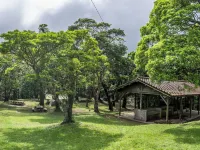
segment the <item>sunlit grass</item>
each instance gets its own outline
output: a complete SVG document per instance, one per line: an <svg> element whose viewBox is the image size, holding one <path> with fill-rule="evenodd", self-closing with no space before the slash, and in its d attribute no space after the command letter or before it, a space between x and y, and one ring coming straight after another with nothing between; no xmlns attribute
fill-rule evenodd
<svg viewBox="0 0 200 150"><path fill-rule="evenodd" d="M89 108L85 108L85 103L75 104L74 106L75 118L76 124L62 126L58 125L62 122L63 117L63 113L55 113L51 111L47 113L35 113L31 112L31 107L35 105L35 102L31 102L27 101L28 107L11 107L0 102L0 149L11 150L23 149L27 150L31 149L40 150L48 149L49 150L63 150L67 149L72 150L80 150L84 149L91 150L130 150L139 149L143 150L150 149L169 149L171 150L200 149L200 123L199 121L186 124L161 125L157 124L142 124L120 120L109 115L105 115L108 110L104 104L100 106L101 113L99 116L93 112L92 103Z"/></svg>

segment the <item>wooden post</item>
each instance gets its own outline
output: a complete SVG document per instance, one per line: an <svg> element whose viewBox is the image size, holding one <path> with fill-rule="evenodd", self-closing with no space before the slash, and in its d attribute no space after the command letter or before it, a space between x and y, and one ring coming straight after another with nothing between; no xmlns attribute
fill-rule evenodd
<svg viewBox="0 0 200 150"><path fill-rule="evenodd" d="M166 105L167 105L166 112L166 122L170 121L169 120L169 98L167 98L166 101L167 102Z"/></svg>
<svg viewBox="0 0 200 150"><path fill-rule="evenodd" d="M179 98L175 97L176 105L177 116L179 114L178 105L178 99Z"/></svg>
<svg viewBox="0 0 200 150"><path fill-rule="evenodd" d="M140 109L142 109L142 93L140 91Z"/></svg>
<svg viewBox="0 0 200 150"><path fill-rule="evenodd" d="M190 96L190 119L192 116L192 98Z"/></svg>
<svg viewBox="0 0 200 150"><path fill-rule="evenodd" d="M183 110L182 101L182 97L180 97L180 111L179 118L181 121L182 117Z"/></svg>
<svg viewBox="0 0 200 150"><path fill-rule="evenodd" d="M122 97L120 97L119 104L119 116L121 116L121 101Z"/></svg>
<svg viewBox="0 0 200 150"><path fill-rule="evenodd" d="M200 113L200 96L198 96L198 116Z"/></svg>
<svg viewBox="0 0 200 150"><path fill-rule="evenodd" d="M136 97L137 99L136 94L135 92L134 96L135 104L135 110L137 107L137 102Z"/></svg>

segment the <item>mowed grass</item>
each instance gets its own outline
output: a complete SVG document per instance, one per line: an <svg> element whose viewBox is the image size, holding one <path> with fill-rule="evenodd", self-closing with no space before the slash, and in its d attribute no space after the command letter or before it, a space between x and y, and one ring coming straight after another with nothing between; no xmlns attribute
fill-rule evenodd
<svg viewBox="0 0 200 150"><path fill-rule="evenodd" d="M75 105L74 110L75 115L74 115L76 123L69 125L59 126L63 118L62 113L54 113L49 107L50 113L32 113L30 108L35 105L35 102L26 101L27 106L22 108L20 107L11 107L7 104L0 103L0 149L3 150L55 150L124 150L142 150L155 149L162 150L160 149L179 150L200 150L200 122L194 122L186 124L169 125L149 124L141 124L118 119L106 114L106 106L100 106L103 111L102 115L97 115L91 110L84 108L84 105L80 104Z"/></svg>

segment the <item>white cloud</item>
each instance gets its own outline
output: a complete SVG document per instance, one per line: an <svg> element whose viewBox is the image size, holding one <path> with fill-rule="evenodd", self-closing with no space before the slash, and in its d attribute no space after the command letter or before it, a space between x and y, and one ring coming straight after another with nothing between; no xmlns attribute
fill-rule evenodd
<svg viewBox="0 0 200 150"><path fill-rule="evenodd" d="M17 6L15 5L19 2L16 0L0 0L0 12L7 11L5 10L11 9L15 7Z"/></svg>
<svg viewBox="0 0 200 150"><path fill-rule="evenodd" d="M22 25L26 27L29 26L30 26L39 20L42 14L48 11L49 13L54 14L60 8L68 3L69 3L73 0L24 0L25 1L21 0L18 1L23 1L23 7L22 14L23 12L22 19Z"/></svg>
<svg viewBox="0 0 200 150"><path fill-rule="evenodd" d="M76 1L78 3L87 3L89 7L93 7L91 0L0 0L0 12L3 12L7 10L11 10L20 5L21 20L21 24L26 28L36 23L44 13L48 12L49 14L53 14L57 12L58 10L64 6L68 5L66 4L68 3ZM105 6L109 0L93 0L99 9L100 8ZM90 15L85 15L88 16Z"/></svg>

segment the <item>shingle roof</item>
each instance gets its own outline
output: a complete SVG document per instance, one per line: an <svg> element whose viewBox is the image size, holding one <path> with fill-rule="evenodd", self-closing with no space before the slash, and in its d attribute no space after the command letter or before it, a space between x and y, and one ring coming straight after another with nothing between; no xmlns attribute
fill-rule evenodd
<svg viewBox="0 0 200 150"><path fill-rule="evenodd" d="M123 85L118 88L118 89L122 89L137 82L139 82L145 84L145 85L150 87L158 91L167 95L174 96L185 96L196 95L200 95L200 87L196 85L186 81L164 81L160 83L156 83L151 81L149 78L145 77L139 77L139 78Z"/></svg>

